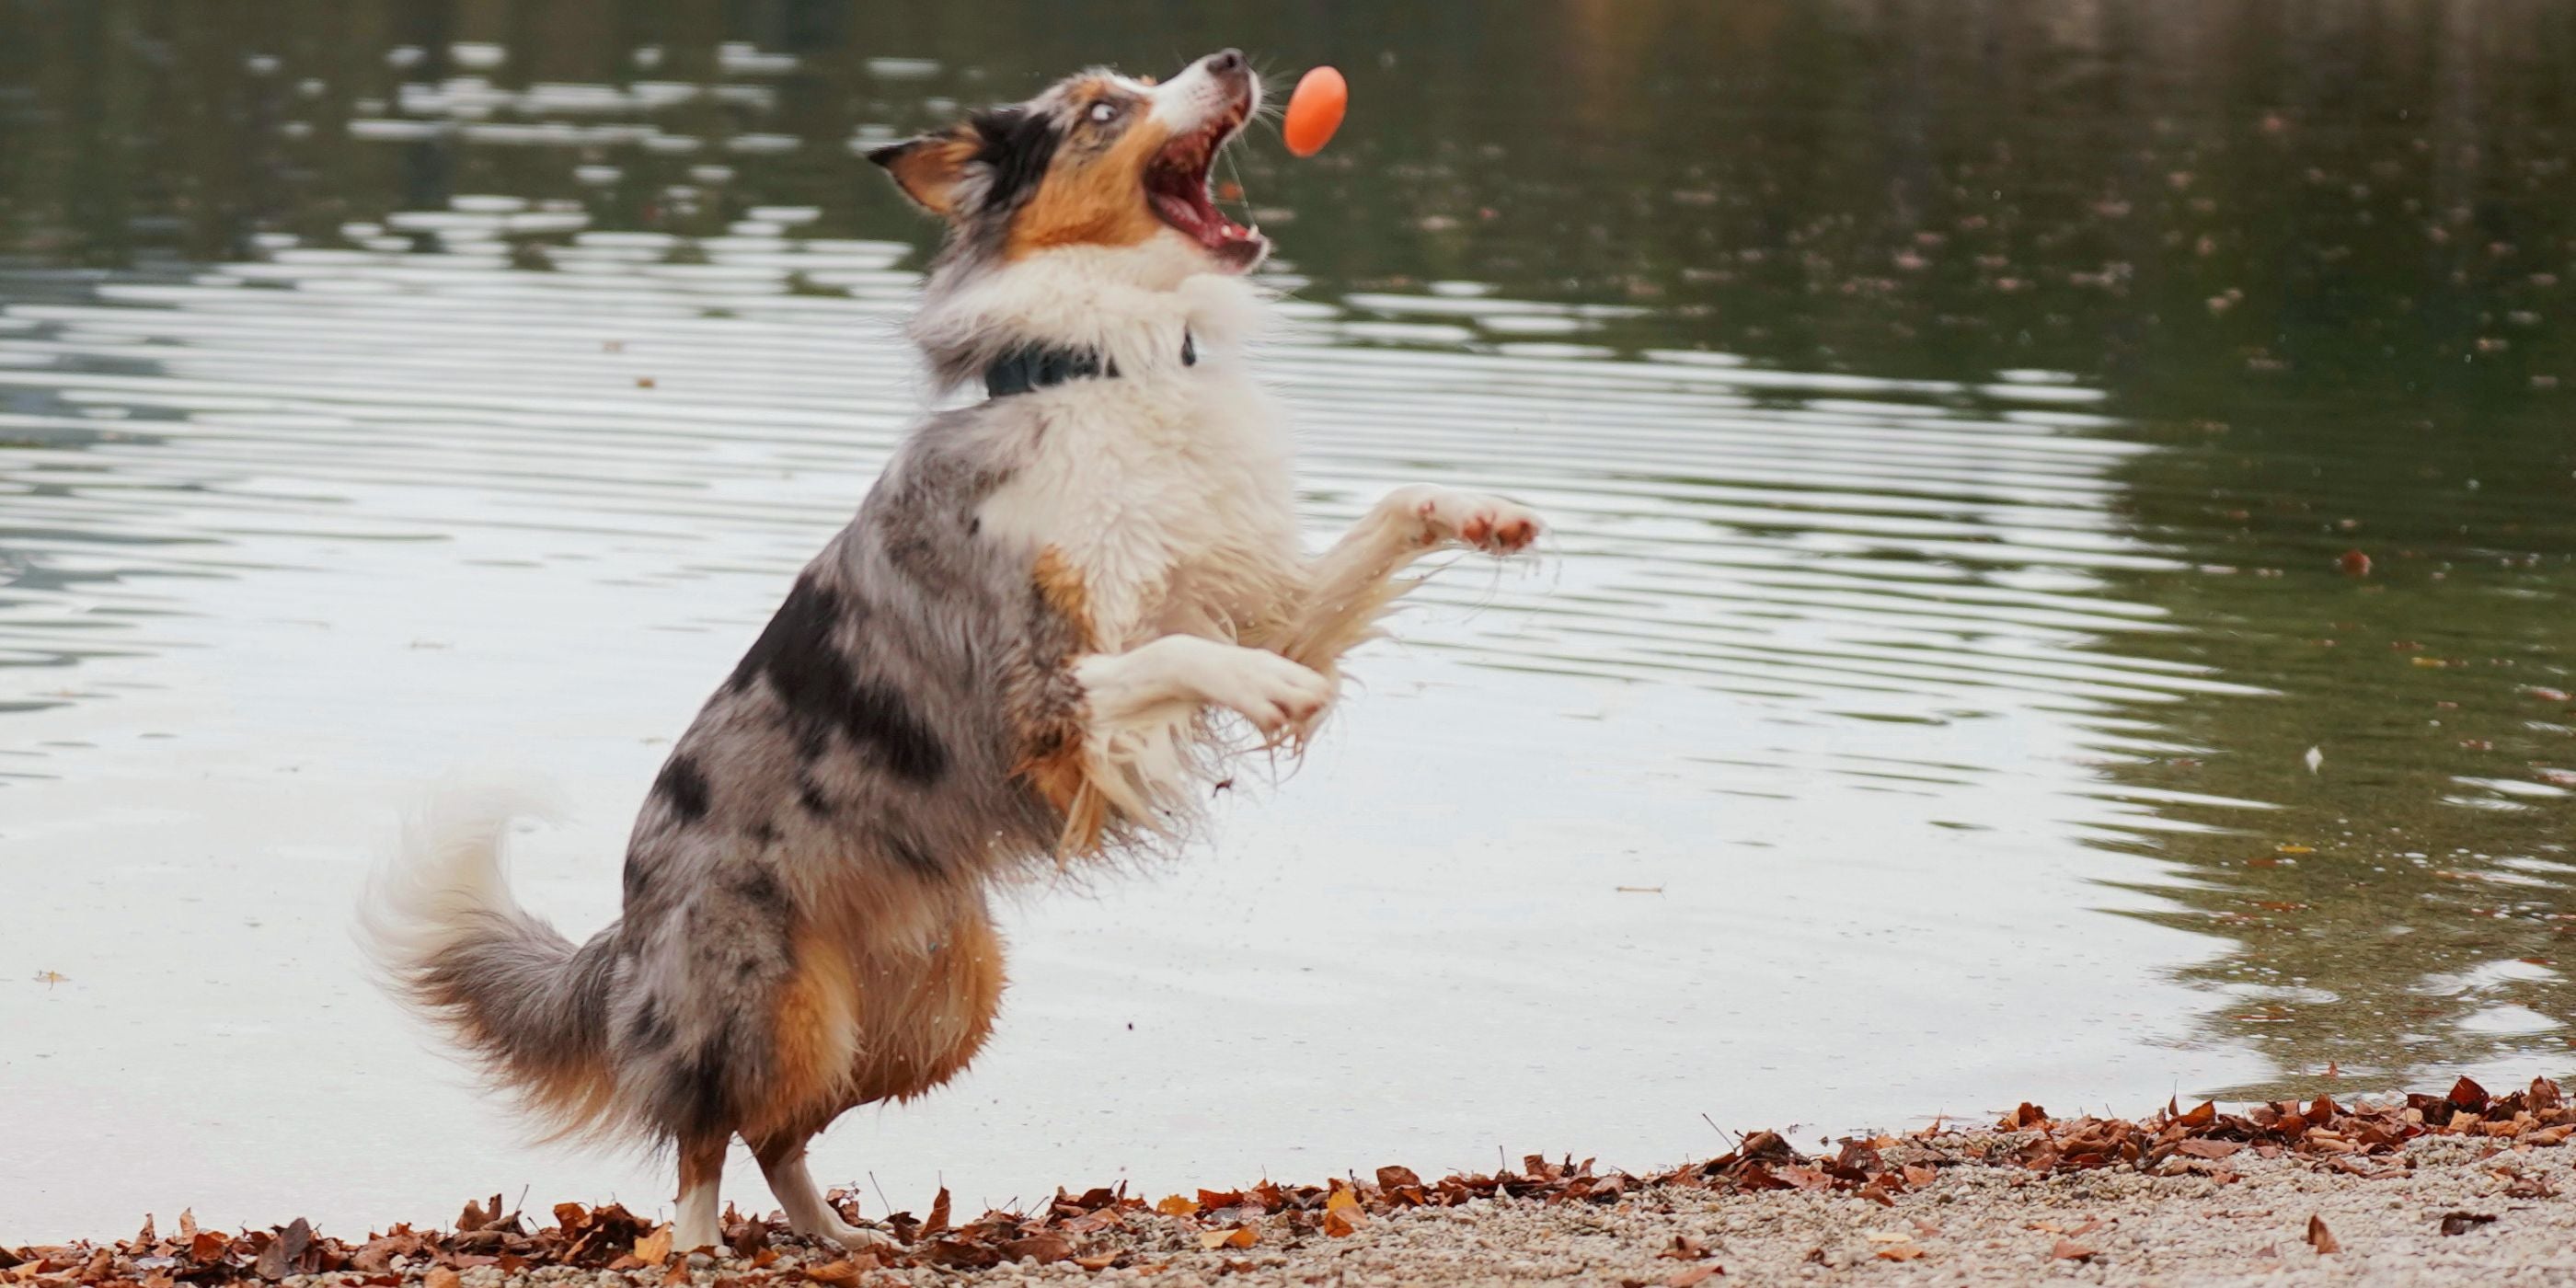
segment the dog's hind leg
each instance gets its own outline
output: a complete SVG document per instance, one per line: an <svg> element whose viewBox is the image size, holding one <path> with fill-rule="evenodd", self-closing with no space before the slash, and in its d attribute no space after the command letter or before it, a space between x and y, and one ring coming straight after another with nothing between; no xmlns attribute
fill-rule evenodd
<svg viewBox="0 0 2576 1288"><path fill-rule="evenodd" d="M807 1138L796 1132L754 1142L754 1153L770 1187L781 1206L793 1232L801 1236L826 1238L854 1251L872 1247L891 1246L894 1241L883 1234L855 1227L846 1222L825 1198L808 1170L806 1159Z"/></svg>
<svg viewBox="0 0 2576 1288"><path fill-rule="evenodd" d="M1341 654L1370 636L1383 609L1413 584L1395 579L1414 560L1448 545L1462 545L1500 556L1526 549L1543 530L1539 519L1524 508L1499 498L1416 484L1390 493L1326 553L1310 564L1303 601L1291 606L1276 637L1260 643L1327 676L1335 675Z"/></svg>
<svg viewBox="0 0 2576 1288"><path fill-rule="evenodd" d="M672 1241L673 1249L684 1252L719 1245L723 1236L719 1227L719 1189L729 1134L720 1134L709 1140L683 1140L679 1146L679 1189Z"/></svg>

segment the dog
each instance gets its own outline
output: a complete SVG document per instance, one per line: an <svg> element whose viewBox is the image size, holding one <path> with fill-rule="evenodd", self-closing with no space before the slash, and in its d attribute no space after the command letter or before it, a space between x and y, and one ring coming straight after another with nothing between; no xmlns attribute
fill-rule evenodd
<svg viewBox="0 0 2576 1288"><path fill-rule="evenodd" d="M626 852L621 919L577 946L516 904L499 870L507 805L449 798L409 824L402 854L370 884L360 930L387 982L562 1136L643 1143L677 1156L676 1248L716 1244L719 1177L731 1137L745 1139L795 1233L858 1248L887 1241L844 1220L805 1167L808 1141L853 1106L918 1097L956 1075L987 1040L1006 977L988 900L999 883L1063 865L1152 853L1189 832L1227 757L1263 746L1296 750L1338 693L1340 661L1408 585L1407 564L1442 547L1517 555L1541 533L1540 521L1508 500L1418 485L1393 492L1319 557L1301 551L1285 419L1255 381L1243 349L1265 306L1247 279L1270 245L1212 203L1208 167L1261 108L1261 82L1237 50L1200 58L1167 82L1088 70L1035 96L869 154L947 232L910 329L938 392L982 381L983 401L929 415L908 434L850 522L796 578L781 607L674 747L641 808Z"/></svg>

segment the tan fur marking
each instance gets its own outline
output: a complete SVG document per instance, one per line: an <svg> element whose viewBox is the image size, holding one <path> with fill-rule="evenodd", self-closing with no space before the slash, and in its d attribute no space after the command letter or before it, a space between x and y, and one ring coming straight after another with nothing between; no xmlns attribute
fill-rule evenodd
<svg viewBox="0 0 2576 1288"><path fill-rule="evenodd" d="M1108 801L1092 784L1082 728L1069 725L1026 730L1028 751L1014 770L1065 816L1065 829L1059 841L1060 856L1095 853L1108 820ZM1033 567L1032 577L1044 601L1072 626L1075 637L1073 655L1091 652L1097 647L1083 575L1052 545L1041 552Z"/></svg>
<svg viewBox="0 0 2576 1288"><path fill-rule="evenodd" d="M981 906L961 911L905 989L894 981L866 996L864 1047L850 1074L857 1103L910 1099L945 1083L967 1064L988 1038L1006 978L1001 944Z"/></svg>
<svg viewBox="0 0 2576 1288"><path fill-rule="evenodd" d="M1004 248L1004 258L1014 260L1053 247L1072 245L1130 246L1144 241L1164 226L1149 205L1144 184L1144 169L1170 139L1169 130L1148 118L1137 122L1103 151L1060 150L1034 195L1016 215Z"/></svg>
<svg viewBox="0 0 2576 1288"><path fill-rule="evenodd" d="M681 1141L678 1150L678 1177L682 1196L701 1185L720 1181L725 1154L731 1138L729 1134L715 1136L711 1141Z"/></svg>
<svg viewBox="0 0 2576 1288"><path fill-rule="evenodd" d="M759 1150L795 1147L849 1109L870 1102L910 1099L943 1084L966 1066L988 1038L1006 979L1003 949L979 898L940 915L939 940L927 950L885 944L869 932L883 927L874 917L853 919L842 942L820 933L800 938L799 972L774 1010L779 1058L775 1079L758 1098L757 1117L737 1125L741 1135ZM836 1044L810 1035L836 1030L849 1036L832 1069L817 1066Z"/></svg>
<svg viewBox="0 0 2576 1288"><path fill-rule="evenodd" d="M899 186L925 209L944 217L953 211L953 189L979 148L976 140L963 132L913 142L896 155L886 167Z"/></svg>
<svg viewBox="0 0 2576 1288"><path fill-rule="evenodd" d="M775 1080L764 1099L788 1112L800 1112L844 1097L849 1063L858 1044L860 1001L849 948L811 931L796 935L793 950L795 972L778 994L771 1017Z"/></svg>

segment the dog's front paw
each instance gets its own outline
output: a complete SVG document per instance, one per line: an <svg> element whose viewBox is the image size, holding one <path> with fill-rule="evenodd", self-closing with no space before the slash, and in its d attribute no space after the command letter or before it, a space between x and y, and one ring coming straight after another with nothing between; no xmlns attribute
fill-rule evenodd
<svg viewBox="0 0 2576 1288"><path fill-rule="evenodd" d="M1205 700L1241 714L1265 736L1274 736L1288 729L1304 729L1333 697L1333 683L1313 669L1274 653L1250 648L1229 648L1222 654L1209 657L1197 681Z"/></svg>
<svg viewBox="0 0 2576 1288"><path fill-rule="evenodd" d="M1415 541L1426 547L1454 541L1494 555L1510 555L1527 549L1544 529L1538 517L1521 506L1494 496L1425 487L1398 493L1412 520L1420 526Z"/></svg>

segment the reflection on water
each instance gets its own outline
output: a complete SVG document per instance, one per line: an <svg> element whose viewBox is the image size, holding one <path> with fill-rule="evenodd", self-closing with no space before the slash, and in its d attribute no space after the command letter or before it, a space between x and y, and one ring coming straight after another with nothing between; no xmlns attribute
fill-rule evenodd
<svg viewBox="0 0 2576 1288"><path fill-rule="evenodd" d="M1130 2L1078 33L1029 4L1007 41L935 4L566 5L467 0L234 15L115 3L11 10L0 50L0 880L39 915L2 949L0 999L0 1097L86 1131L101 1157L234 1159L243 1217L303 1209L302 1155L250 1125L310 1113L409 1151L453 1128L463 1095L387 1061L409 1038L352 982L333 930L367 843L423 780L484 756L562 778L579 821L525 865L530 900L584 926L609 914L615 838L667 738L884 456L916 396L898 341L923 235L856 152L1078 65L1242 43L1286 70L1330 57L1355 81L1351 128L1314 163L1244 148L1234 177L1280 242L1293 327L1268 360L1300 410L1310 517L1319 532L1416 477L1497 487L1557 520L1555 563L1536 579L1463 569L1433 586L1336 741L1185 873L1026 911L1011 1027L956 1102L881 1120L833 1166L1047 1184L1129 1165L1165 1184L1484 1151L1498 1130L1655 1158L1697 1117L1854 1125L2031 1096L2098 1103L2188 1091L2309 1089L2329 1066L2365 1086L2564 1061L2576 707L2565 626L2576 504L2563 307L2576 260L2564 103L2576 84L2576 14L2545 4L2311 6L2291 25L2218 3L1993 7L1527 3L1461 41L1453 5L1225 16ZM481 1184L429 1166L402 1181L336 1171L353 1221ZM18 1204L66 1231L127 1213L139 1190L75 1178ZM1409 1012L1433 995L1442 1016L1358 1052L1348 1017ZM161 1041L236 1075L162 1068ZM281 1052L316 1031L342 1053Z"/></svg>

